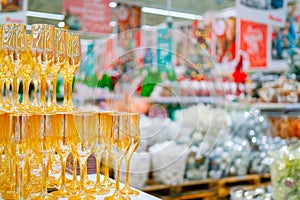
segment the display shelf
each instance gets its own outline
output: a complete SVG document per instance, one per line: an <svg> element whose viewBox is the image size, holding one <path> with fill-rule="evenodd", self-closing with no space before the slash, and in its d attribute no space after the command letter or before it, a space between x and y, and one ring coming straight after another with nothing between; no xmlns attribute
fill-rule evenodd
<svg viewBox="0 0 300 200"><path fill-rule="evenodd" d="M174 186L161 184L153 182L154 181L150 179L147 184L148 185L140 190L147 192L151 194L159 197L165 200L172 199L213 199L217 196L216 189L216 180L214 179L199 180L191 181L186 181L178 185Z"/></svg>
<svg viewBox="0 0 300 200"><path fill-rule="evenodd" d="M195 104L202 103L209 104L216 103L225 99L221 97L201 96L176 96L156 97L144 97L134 96L134 98L142 98L146 100L147 102L157 104ZM113 100L111 101L118 100L124 100L124 96L122 95L116 94L98 95L86 97L83 97L77 94L78 95L74 95L74 99L77 100L87 102L92 102L96 103L108 100Z"/></svg>
<svg viewBox="0 0 300 200"><path fill-rule="evenodd" d="M272 103L252 102L240 102L218 101L216 104L220 106L236 109L255 108L259 109L262 112L266 114L280 114L299 113L300 115L300 103Z"/></svg>
<svg viewBox="0 0 300 200"><path fill-rule="evenodd" d="M223 198L227 197L230 193L230 189L234 186L241 185L260 185L261 181L261 175L245 175L247 176L243 176L229 177L221 179L218 181L217 192L219 198Z"/></svg>
<svg viewBox="0 0 300 200"><path fill-rule="evenodd" d="M161 184L153 182L154 181L150 179L145 187L141 189L143 191L166 200L171 199L216 199L228 197L230 193L230 189L233 187L243 185L252 185L256 187L268 185L270 180L270 174L253 174L251 175L239 176L227 177L220 179L210 179L200 180L186 181L178 185L174 186Z"/></svg>
<svg viewBox="0 0 300 200"><path fill-rule="evenodd" d="M300 103L255 103L254 102L253 107L255 107L265 111L270 111L274 110L278 111L282 110L289 111L294 111L296 110L300 112Z"/></svg>
<svg viewBox="0 0 300 200"><path fill-rule="evenodd" d="M219 97L203 96L172 96L170 97L165 97L149 98L149 100L151 103L164 104L199 104L197 103L211 104L216 103L216 102L221 100L223 98Z"/></svg>

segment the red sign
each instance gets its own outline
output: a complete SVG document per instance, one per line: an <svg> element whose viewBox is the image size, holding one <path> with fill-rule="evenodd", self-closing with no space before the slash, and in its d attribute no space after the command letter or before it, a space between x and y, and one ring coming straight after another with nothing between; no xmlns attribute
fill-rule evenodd
<svg viewBox="0 0 300 200"><path fill-rule="evenodd" d="M66 14L66 18L67 24L70 29L81 30L94 33L111 33L111 28L108 23L111 21L111 9L109 6L110 0L63 0L63 10Z"/></svg>
<svg viewBox="0 0 300 200"><path fill-rule="evenodd" d="M141 18L142 16L141 7L132 5L122 4L124 3L119 3L117 7L116 15L118 27L118 31L120 34L118 35L119 39L119 46L124 47L129 46L128 43L132 43L134 47L139 47L141 44L141 33L139 29L141 26Z"/></svg>
<svg viewBox="0 0 300 200"><path fill-rule="evenodd" d="M249 68L266 68L267 66L267 25L257 23L249 21L244 20L240 20L240 49L246 53L248 54L249 62L250 63Z"/></svg>
<svg viewBox="0 0 300 200"><path fill-rule="evenodd" d="M115 60L116 59L114 53L114 41L113 39L110 39L106 40L104 48L105 49L104 54L104 69L107 70L111 67L111 65Z"/></svg>

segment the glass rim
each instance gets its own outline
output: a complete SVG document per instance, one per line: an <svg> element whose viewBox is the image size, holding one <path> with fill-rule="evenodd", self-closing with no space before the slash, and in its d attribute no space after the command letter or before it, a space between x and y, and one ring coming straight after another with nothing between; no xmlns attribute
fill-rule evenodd
<svg viewBox="0 0 300 200"><path fill-rule="evenodd" d="M71 115L76 116L80 116L78 115L83 116L90 116L95 115L96 117L97 113L94 111L87 111L77 110L79 111L74 111L70 113Z"/></svg>
<svg viewBox="0 0 300 200"><path fill-rule="evenodd" d="M31 25L32 27L35 26L49 27L51 27L55 28L55 26L50 24L42 23L36 23Z"/></svg>
<svg viewBox="0 0 300 200"><path fill-rule="evenodd" d="M33 115L32 113L25 113L21 112L15 113L17 112L11 112L13 113L8 113L9 116L21 117L25 116L24 117L34 116Z"/></svg>
<svg viewBox="0 0 300 200"><path fill-rule="evenodd" d="M25 27L26 30L26 25L24 24L18 23L14 23L12 24L1 24L1 27L7 27L9 26L18 27L16 26L21 27Z"/></svg>
<svg viewBox="0 0 300 200"><path fill-rule="evenodd" d="M33 113L30 115L35 116L53 116L57 113Z"/></svg>
<svg viewBox="0 0 300 200"><path fill-rule="evenodd" d="M108 115L117 116L139 116L140 114L141 113L127 112L116 112L118 113L113 113Z"/></svg>

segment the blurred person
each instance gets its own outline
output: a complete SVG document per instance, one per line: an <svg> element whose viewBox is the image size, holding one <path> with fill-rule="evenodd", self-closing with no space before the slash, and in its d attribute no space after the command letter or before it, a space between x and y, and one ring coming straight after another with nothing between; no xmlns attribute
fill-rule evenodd
<svg viewBox="0 0 300 200"><path fill-rule="evenodd" d="M220 63L222 62L225 55L226 49L225 43L226 35L226 24L224 19L223 18L219 18L213 23L213 27L215 34L216 32L216 59L218 63Z"/></svg>
<svg viewBox="0 0 300 200"><path fill-rule="evenodd" d="M228 61L231 61L235 59L236 55L236 18L234 17L229 17L226 21L226 57Z"/></svg>
<svg viewBox="0 0 300 200"><path fill-rule="evenodd" d="M285 28L288 28L288 30L293 40L296 40L297 38L296 30L295 26L296 18L296 11L297 9L296 4L292 4L288 14L286 23L285 24Z"/></svg>
<svg viewBox="0 0 300 200"><path fill-rule="evenodd" d="M141 8L136 6L132 6L130 9L129 21L129 25L130 29L133 29L140 28L141 24Z"/></svg>
<svg viewBox="0 0 300 200"><path fill-rule="evenodd" d="M277 53L277 58L279 59L283 59L283 51L284 49L288 49L292 47L293 43L293 39L287 27L284 28L279 30L276 35L275 46Z"/></svg>

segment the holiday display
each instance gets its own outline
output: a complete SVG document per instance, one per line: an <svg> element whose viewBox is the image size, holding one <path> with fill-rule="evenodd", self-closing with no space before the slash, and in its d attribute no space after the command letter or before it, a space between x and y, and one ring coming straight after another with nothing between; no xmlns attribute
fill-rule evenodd
<svg viewBox="0 0 300 200"><path fill-rule="evenodd" d="M265 83L259 91L259 94L261 101L266 102L291 103L295 103L299 101L299 91L298 93L299 83L294 79L287 79L286 77L282 76L281 78L272 82L269 82Z"/></svg>
<svg viewBox="0 0 300 200"><path fill-rule="evenodd" d="M265 188L261 187L254 189L249 186L245 186L243 187L239 186L231 189L230 199L233 200L245 200L249 199L266 200L272 200L272 194Z"/></svg>
<svg viewBox="0 0 300 200"><path fill-rule="evenodd" d="M288 147L286 146L281 149L273 154L272 159L273 157L273 162L271 166L271 172L272 192L272 196L275 200L284 199L299 199L299 177L297 176L299 173L299 148L298 144L297 147Z"/></svg>

